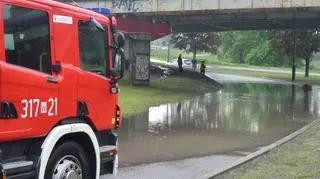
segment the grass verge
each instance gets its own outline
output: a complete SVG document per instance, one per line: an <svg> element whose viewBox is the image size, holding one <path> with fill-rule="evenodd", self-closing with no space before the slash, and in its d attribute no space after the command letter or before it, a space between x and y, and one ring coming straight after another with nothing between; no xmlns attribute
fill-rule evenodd
<svg viewBox="0 0 320 179"><path fill-rule="evenodd" d="M271 179L311 178L320 178L320 149L320 124L316 123L315 125L305 132L296 138L289 142L279 147L272 150L268 153L241 166L237 168L219 176L215 177L215 179L253 179L257 178L262 179Z"/></svg>
<svg viewBox="0 0 320 179"><path fill-rule="evenodd" d="M193 75L191 78L189 73L189 76L187 71L180 75L182 75L186 77L171 76L163 80L157 79L152 79L150 86L133 86L129 84L128 77L121 80L120 85L121 92L120 93L120 100L124 113L124 117L135 115L146 111L149 107L167 103L174 102L182 100L189 99L200 94L208 92L216 91L218 89L211 83L209 83L199 75Z"/></svg>
<svg viewBox="0 0 320 179"><path fill-rule="evenodd" d="M212 69L216 72L226 74L230 74L247 76L262 77L272 78L277 79L291 81L291 74L282 73L268 72L259 72L253 71L239 70L221 69ZM306 82L311 84L318 85L320 84L320 76L310 76L309 78L305 78L304 75L300 74L297 74L296 77L296 82L306 83Z"/></svg>
<svg viewBox="0 0 320 179"><path fill-rule="evenodd" d="M209 64L213 66L225 66L236 67L257 68L265 69L282 70L286 70L291 71L291 67L281 67L261 66L256 66L244 63L232 63L230 60L226 59L219 59L217 55L209 53L198 53L197 55L197 59L200 60L205 60L207 64ZM151 58L163 61L167 61L168 55L168 50L156 49L151 49ZM172 60L177 59L179 54L182 54L183 58L191 60L193 56L193 54L191 53L187 53L184 51L177 49L174 48L170 49L170 57L168 57ZM320 72L320 65L318 64L311 64L310 67L310 72ZM299 66L298 68L297 66L297 71L302 72L304 72L305 68L304 66Z"/></svg>

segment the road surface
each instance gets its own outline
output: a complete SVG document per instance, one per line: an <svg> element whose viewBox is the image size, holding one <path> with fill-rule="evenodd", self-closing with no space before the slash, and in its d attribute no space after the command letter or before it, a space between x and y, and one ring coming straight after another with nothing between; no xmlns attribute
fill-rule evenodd
<svg viewBox="0 0 320 179"><path fill-rule="evenodd" d="M272 69L253 68L239 67L223 66L215 66L215 68L223 69L234 70L252 71L259 72L264 72L277 73L281 73L289 74L293 73L289 70ZM320 73L309 73L310 75L315 76L320 76ZM300 74L304 75L306 73L302 72L298 72L297 70L296 74Z"/></svg>
<svg viewBox="0 0 320 179"><path fill-rule="evenodd" d="M288 81L281 80L275 79L266 78L258 77L242 76L238 75L234 75L226 74L216 73L212 70L208 69L206 73L207 76L221 83L232 83L230 82L236 83L240 83L238 82L245 83L262 83L267 84L265 83L272 84L293 84L292 82Z"/></svg>
<svg viewBox="0 0 320 179"><path fill-rule="evenodd" d="M225 66L214 66L215 69L220 68L218 69L235 70L248 71L261 72L278 73L292 74L291 70L272 69L254 68L241 67ZM166 62L154 59L151 59L151 62L158 63L162 63L166 65L174 66L178 66L176 62L174 61L167 63L169 62ZM187 69L192 69L192 66L190 65L184 65L184 68ZM316 76L320 76L320 73L309 73L309 75ZM300 74L303 75L306 73L297 71L296 74Z"/></svg>
<svg viewBox="0 0 320 179"><path fill-rule="evenodd" d="M246 83L259 83L278 84L294 84L291 82L282 80L260 77L256 77L244 76L227 74L215 73L213 69L207 68L206 73L207 76L221 83L227 83L234 82L239 83L237 82ZM238 67L225 67L221 66L220 69L227 69L246 70L254 71L267 72L287 73L290 73L287 71L276 70L262 69L254 69ZM166 65L174 67L178 67L177 63L174 62L170 63L165 62L156 60L155 59L151 59L152 62L160 63L164 63ZM183 65L184 69L187 70L192 70L192 66L190 65ZM320 75L320 74L316 74L319 75Z"/></svg>
<svg viewBox="0 0 320 179"><path fill-rule="evenodd" d="M100 177L102 179L172 179L177 178L189 179L200 178L208 173L212 172L220 168L225 167L240 159L243 156L215 155L213 156L203 157L190 159L186 159L177 161L165 162L151 164L129 167L120 168L117 176L116 177L108 175Z"/></svg>

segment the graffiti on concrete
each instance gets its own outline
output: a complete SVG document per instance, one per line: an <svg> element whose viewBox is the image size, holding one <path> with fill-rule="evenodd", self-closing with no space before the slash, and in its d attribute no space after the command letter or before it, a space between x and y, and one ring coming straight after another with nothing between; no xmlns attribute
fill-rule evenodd
<svg viewBox="0 0 320 179"><path fill-rule="evenodd" d="M320 6L320 0L103 0L110 3L113 11L116 12L144 12L167 11L179 11L183 10L187 11L192 10L203 10L226 9L231 9L264 8L270 8L293 7L316 7ZM96 0L89 0L92 1L98 1Z"/></svg>
<svg viewBox="0 0 320 179"><path fill-rule="evenodd" d="M148 80L149 78L149 60L148 56L144 55L137 55L136 62L136 80Z"/></svg>
<svg viewBox="0 0 320 179"><path fill-rule="evenodd" d="M126 12L136 12L142 9L143 7L143 2L140 0L112 0L112 8L115 9L119 9Z"/></svg>

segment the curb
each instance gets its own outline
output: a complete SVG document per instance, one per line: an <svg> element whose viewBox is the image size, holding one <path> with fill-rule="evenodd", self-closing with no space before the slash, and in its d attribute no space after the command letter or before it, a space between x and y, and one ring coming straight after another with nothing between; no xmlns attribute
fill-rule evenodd
<svg viewBox="0 0 320 179"><path fill-rule="evenodd" d="M215 79L211 77L206 74L205 76L207 80L209 80L214 84L218 86L219 88L223 88L224 86L222 83L217 80L215 80Z"/></svg>
<svg viewBox="0 0 320 179"><path fill-rule="evenodd" d="M227 167L222 168L214 172L206 174L200 177L201 178L205 179L217 177L217 176L236 168L237 167L246 163L266 153L277 147L278 147L287 142L293 139L304 132L317 123L320 122L320 119L318 119L306 125L302 128L296 131L274 143L259 150L239 160Z"/></svg>

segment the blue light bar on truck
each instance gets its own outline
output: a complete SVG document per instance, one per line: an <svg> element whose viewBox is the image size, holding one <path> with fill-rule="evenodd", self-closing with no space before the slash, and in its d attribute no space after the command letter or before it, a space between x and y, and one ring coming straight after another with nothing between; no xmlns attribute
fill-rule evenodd
<svg viewBox="0 0 320 179"><path fill-rule="evenodd" d="M111 12L109 8L86 8L89 10L102 14L106 16L109 16Z"/></svg>

